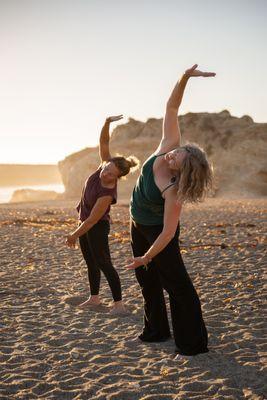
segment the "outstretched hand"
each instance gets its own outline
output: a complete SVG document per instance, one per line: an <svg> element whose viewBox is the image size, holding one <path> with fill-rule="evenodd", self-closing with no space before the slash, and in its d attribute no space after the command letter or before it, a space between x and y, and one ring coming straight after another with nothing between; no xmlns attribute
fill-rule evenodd
<svg viewBox="0 0 267 400"><path fill-rule="evenodd" d="M121 113L120 115L107 117L106 120L108 122L112 122L117 121L123 118L123 116Z"/></svg>
<svg viewBox="0 0 267 400"><path fill-rule="evenodd" d="M67 246L71 248L75 248L76 246L76 242L77 240L75 236L71 234L67 236L65 242Z"/></svg>
<svg viewBox="0 0 267 400"><path fill-rule="evenodd" d="M146 266L144 257L136 257L132 259L130 263L126 266L126 269L132 270L130 269L135 269L141 266Z"/></svg>
<svg viewBox="0 0 267 400"><path fill-rule="evenodd" d="M191 67L191 68L186 70L185 73L186 76L191 77L212 77L216 76L216 73L212 72L204 72L196 69L198 66L198 64L196 64Z"/></svg>

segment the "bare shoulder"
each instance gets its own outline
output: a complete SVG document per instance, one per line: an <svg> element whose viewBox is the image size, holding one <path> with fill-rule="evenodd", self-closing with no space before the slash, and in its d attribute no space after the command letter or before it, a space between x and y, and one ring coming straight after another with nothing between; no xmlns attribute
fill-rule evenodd
<svg viewBox="0 0 267 400"><path fill-rule="evenodd" d="M174 185L173 185L166 189L162 195L162 196L165 200L166 201L171 205L173 203L174 207L177 203L178 205L177 198L177 187Z"/></svg>

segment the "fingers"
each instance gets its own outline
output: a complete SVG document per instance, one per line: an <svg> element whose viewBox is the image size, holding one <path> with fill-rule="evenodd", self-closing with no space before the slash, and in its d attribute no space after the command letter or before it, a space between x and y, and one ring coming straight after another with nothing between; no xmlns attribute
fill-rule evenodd
<svg viewBox="0 0 267 400"><path fill-rule="evenodd" d="M112 121L116 121L122 119L123 118L123 114L122 114L115 116L111 116L110 118Z"/></svg>
<svg viewBox="0 0 267 400"><path fill-rule="evenodd" d="M206 77L212 77L216 76L216 73L210 72L207 72L203 73L203 76Z"/></svg>
<svg viewBox="0 0 267 400"><path fill-rule="evenodd" d="M76 242L74 242L70 241L68 238L65 240L65 244L70 248L75 248L76 246Z"/></svg>
<svg viewBox="0 0 267 400"><path fill-rule="evenodd" d="M212 72L205 72L197 70L193 71L190 75L192 77L212 77L216 76L216 73Z"/></svg>
<svg viewBox="0 0 267 400"><path fill-rule="evenodd" d="M198 67L198 64L195 64L189 69L193 71L194 70Z"/></svg>
<svg viewBox="0 0 267 400"><path fill-rule="evenodd" d="M195 70L198 66L198 64L194 64L193 66L185 71L185 73L189 75L195 71Z"/></svg>
<svg viewBox="0 0 267 400"><path fill-rule="evenodd" d="M191 77L212 77L216 76L216 73L214 72L205 72L196 69L198 65L199 64L195 64L193 67L186 71L186 74Z"/></svg>
<svg viewBox="0 0 267 400"><path fill-rule="evenodd" d="M126 264L126 269L131 270L136 268L137 266L136 267L136 262L135 262L131 260L128 261L130 262L127 266Z"/></svg>
<svg viewBox="0 0 267 400"><path fill-rule="evenodd" d="M126 269L131 269L134 265L134 264L133 260L129 260L128 262L130 263L126 265Z"/></svg>

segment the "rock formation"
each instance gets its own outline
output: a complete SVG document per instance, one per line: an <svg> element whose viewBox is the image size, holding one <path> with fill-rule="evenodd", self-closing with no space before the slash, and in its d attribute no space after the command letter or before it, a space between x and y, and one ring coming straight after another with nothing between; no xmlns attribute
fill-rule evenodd
<svg viewBox="0 0 267 400"><path fill-rule="evenodd" d="M266 147L267 123L255 123L250 116L245 116L238 118L230 115L229 111L225 110L219 113L188 113L179 117L183 143L192 142L199 144L207 153L214 167L214 190L213 195L217 197L258 197L267 195L267 178ZM136 155L142 163L157 147L161 136L162 119L151 118L144 123L130 118L127 123L116 127L112 133L111 140L111 154ZM69 156L59 163L59 167L66 190L65 194L66 198L79 198L86 177L99 165L98 147L85 149ZM121 199L128 200L137 177L138 171L120 182L119 189Z"/></svg>

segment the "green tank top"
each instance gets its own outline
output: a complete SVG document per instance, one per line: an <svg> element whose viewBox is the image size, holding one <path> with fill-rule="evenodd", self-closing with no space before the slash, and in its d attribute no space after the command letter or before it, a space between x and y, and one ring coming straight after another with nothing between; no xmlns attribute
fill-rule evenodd
<svg viewBox="0 0 267 400"><path fill-rule="evenodd" d="M130 213L133 220L138 223L144 225L163 225L164 209L164 200L160 191L155 182L154 177L153 170L153 166L155 159L160 155L151 155L145 162L142 167L141 172L133 191L131 199L130 208ZM165 190L172 185L169 185Z"/></svg>

